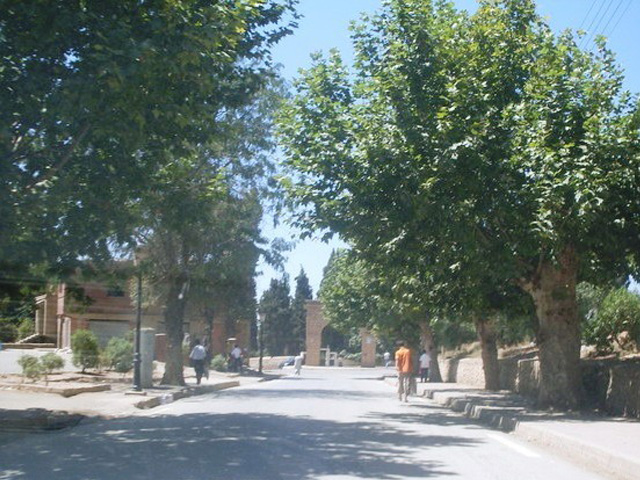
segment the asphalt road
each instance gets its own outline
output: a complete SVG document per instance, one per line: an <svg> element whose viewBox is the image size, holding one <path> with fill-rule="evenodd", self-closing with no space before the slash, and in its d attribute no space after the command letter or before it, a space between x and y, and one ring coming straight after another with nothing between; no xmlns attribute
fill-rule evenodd
<svg viewBox="0 0 640 480"><path fill-rule="evenodd" d="M282 379L183 400L126 418L91 423L61 432L23 436L1 446L0 453L0 479L105 479L210 480L396 479L593 480L600 478L517 441L508 435L482 427L420 399L410 399L409 404L400 403L389 385L375 378L381 373L377 370L304 368L301 377L290 376Z"/></svg>

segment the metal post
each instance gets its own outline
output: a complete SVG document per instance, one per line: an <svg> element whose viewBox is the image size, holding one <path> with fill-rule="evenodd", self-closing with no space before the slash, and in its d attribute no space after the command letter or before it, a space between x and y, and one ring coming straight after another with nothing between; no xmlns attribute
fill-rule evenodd
<svg viewBox="0 0 640 480"><path fill-rule="evenodd" d="M262 325L264 320L264 316L263 312L258 314L257 329L258 337L257 342L258 340L259 358L259 373L262 374L263 370L263 350Z"/></svg>
<svg viewBox="0 0 640 480"><path fill-rule="evenodd" d="M142 391L141 378L141 359L140 348L141 326L142 294L142 273L139 263L137 266L137 297L136 320L135 339L133 365L134 369L133 384L133 390L138 392Z"/></svg>

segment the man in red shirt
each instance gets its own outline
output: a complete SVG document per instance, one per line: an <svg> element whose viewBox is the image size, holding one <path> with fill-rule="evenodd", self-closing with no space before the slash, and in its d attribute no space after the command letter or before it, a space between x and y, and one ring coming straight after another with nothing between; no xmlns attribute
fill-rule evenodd
<svg viewBox="0 0 640 480"><path fill-rule="evenodd" d="M401 341L399 343L400 347L395 354L396 367L398 374L398 392L399 400L407 402L411 386L411 379L413 368L411 354L411 350L405 346L405 342Z"/></svg>

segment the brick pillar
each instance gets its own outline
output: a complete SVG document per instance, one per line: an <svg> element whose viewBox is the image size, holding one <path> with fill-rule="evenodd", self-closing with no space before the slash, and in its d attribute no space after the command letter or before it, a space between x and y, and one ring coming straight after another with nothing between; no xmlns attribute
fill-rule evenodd
<svg viewBox="0 0 640 480"><path fill-rule="evenodd" d="M374 335L370 333L367 329L361 328L360 332L362 344L361 351L361 367L368 368L375 367L376 339Z"/></svg>
<svg viewBox="0 0 640 480"><path fill-rule="evenodd" d="M320 366L320 353L322 334L323 329L327 326L328 322L324 318L322 311L322 302L310 300L305 302L306 318L306 357L305 359L306 365L315 366Z"/></svg>

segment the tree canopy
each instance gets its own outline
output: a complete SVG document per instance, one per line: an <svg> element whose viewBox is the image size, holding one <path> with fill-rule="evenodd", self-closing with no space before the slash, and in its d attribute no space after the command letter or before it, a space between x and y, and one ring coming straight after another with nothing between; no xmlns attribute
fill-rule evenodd
<svg viewBox="0 0 640 480"><path fill-rule="evenodd" d="M485 285L495 293L516 285L531 296L537 310L541 365L540 404L574 407L579 403L579 333L575 296L577 278L608 279L629 273L636 266L640 227L640 117L637 98L622 90L622 73L601 38L596 53L581 51L570 31L556 36L535 12L534 1L482 1L475 15L459 12L446 1L390 0L379 14L366 18L352 30L357 59L351 72L335 51L325 58L318 54L296 83L297 93L281 114L279 130L287 161L295 173L285 184L302 209L299 222L309 228L328 228L380 263L395 262L420 271L430 288L473 290Z"/></svg>
<svg viewBox="0 0 640 480"><path fill-rule="evenodd" d="M112 245L130 241L136 202L150 190L149 179L174 161L208 149L214 156L227 139L243 133L231 119L271 77L269 48L293 27L283 19L292 8L294 0L198 2L192 0L99 2L34 2L6 0L0 12L0 138L0 270L3 276L24 275L26 268L42 264L57 268L76 265L83 257L109 258ZM254 148L236 141L237 152Z"/></svg>

